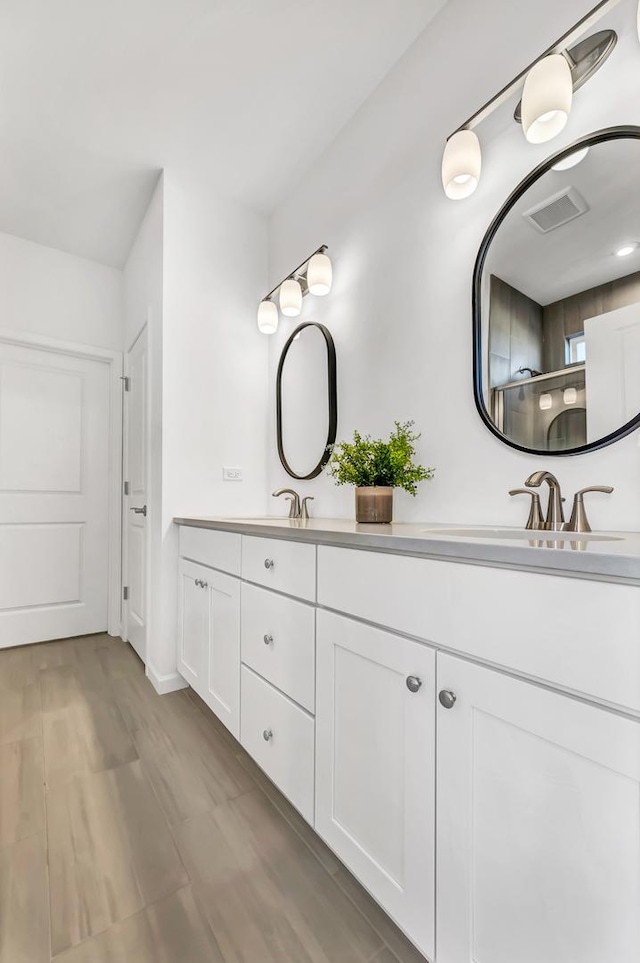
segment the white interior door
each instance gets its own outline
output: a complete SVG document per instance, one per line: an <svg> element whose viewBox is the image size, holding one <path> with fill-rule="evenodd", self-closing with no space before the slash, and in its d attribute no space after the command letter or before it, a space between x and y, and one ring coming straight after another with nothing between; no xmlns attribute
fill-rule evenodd
<svg viewBox="0 0 640 963"><path fill-rule="evenodd" d="M0 648L108 630L109 551L110 365L41 347L0 342Z"/></svg>
<svg viewBox="0 0 640 963"><path fill-rule="evenodd" d="M146 662L147 604L147 550L148 422L147 330L146 325L127 354L125 361L125 375L128 380L125 395L125 474L126 485L124 499L124 549L123 580L126 587L123 616L126 637L142 660Z"/></svg>
<svg viewBox="0 0 640 963"><path fill-rule="evenodd" d="M595 441L614 431L640 413L640 304L636 303L587 320L584 324L586 351L587 438L589 442Z"/></svg>

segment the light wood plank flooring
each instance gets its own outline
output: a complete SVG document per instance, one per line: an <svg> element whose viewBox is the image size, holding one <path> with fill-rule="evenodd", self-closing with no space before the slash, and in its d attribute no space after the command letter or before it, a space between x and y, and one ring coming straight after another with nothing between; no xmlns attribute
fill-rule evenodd
<svg viewBox="0 0 640 963"><path fill-rule="evenodd" d="M168 963L420 963L424 961L190 689L158 697L131 648L120 640L101 635L0 651L0 963Z"/></svg>

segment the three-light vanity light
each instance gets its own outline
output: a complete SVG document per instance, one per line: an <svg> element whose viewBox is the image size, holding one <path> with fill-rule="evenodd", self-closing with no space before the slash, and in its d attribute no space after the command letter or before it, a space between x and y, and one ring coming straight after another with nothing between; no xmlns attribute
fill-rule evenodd
<svg viewBox="0 0 640 963"><path fill-rule="evenodd" d="M332 263L326 252L328 247L322 244L315 252L298 266L291 274L272 289L260 303L257 316L258 328L263 334L272 334L276 332L279 320L278 304L283 317L297 317L301 312L303 297L307 294L323 296L330 292L332 284Z"/></svg>
<svg viewBox="0 0 640 963"><path fill-rule="evenodd" d="M480 141L474 129L485 118L522 87L522 99L515 112L514 119L521 124L526 141L533 144L546 143L561 133L569 121L574 91L580 88L602 66L616 45L617 36L614 30L602 30L584 39L579 39L619 0L603 0L540 57L513 80L448 138L442 160L442 182L445 194L451 199L460 200L468 197L475 191L480 179L482 156ZM587 148L563 158L554 166L553 170L566 170L582 161L588 152ZM637 29L640 40L640 2L637 17Z"/></svg>

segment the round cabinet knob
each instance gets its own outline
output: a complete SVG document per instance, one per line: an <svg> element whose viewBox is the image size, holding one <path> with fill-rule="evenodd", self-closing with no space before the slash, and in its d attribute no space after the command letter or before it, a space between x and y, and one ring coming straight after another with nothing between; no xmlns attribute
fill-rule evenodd
<svg viewBox="0 0 640 963"><path fill-rule="evenodd" d="M422 685L422 680L418 677L413 675L409 675L406 680L406 685L410 692L414 693L418 692Z"/></svg>
<svg viewBox="0 0 640 963"><path fill-rule="evenodd" d="M273 734L271 729L265 729L263 732L263 736L264 740L268 742L272 739Z"/></svg>
<svg viewBox="0 0 640 963"><path fill-rule="evenodd" d="M273 559L268 558L264 560L264 565L265 569L271 569L274 567L274 563Z"/></svg>
<svg viewBox="0 0 640 963"><path fill-rule="evenodd" d="M265 634L263 638L264 644L266 645L270 645L273 641L273 635L269 634Z"/></svg>
<svg viewBox="0 0 640 963"><path fill-rule="evenodd" d="M439 694L439 699L440 703L444 708L448 709L452 709L456 701L456 696L454 692L450 690L442 690Z"/></svg>

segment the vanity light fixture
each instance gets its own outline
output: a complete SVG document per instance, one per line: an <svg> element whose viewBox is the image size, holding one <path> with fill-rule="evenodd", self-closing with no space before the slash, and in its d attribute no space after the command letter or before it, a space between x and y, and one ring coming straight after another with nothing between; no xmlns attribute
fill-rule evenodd
<svg viewBox="0 0 640 963"><path fill-rule="evenodd" d="M322 245L308 257L292 272L263 297L258 309L258 329L265 334L274 334L278 326L278 303L282 314L287 317L296 317L300 314L303 299L307 294L324 295L330 291L332 282L332 265L327 253L327 245Z"/></svg>
<svg viewBox="0 0 640 963"><path fill-rule="evenodd" d="M572 405L576 403L577 399L577 392L576 388L570 387L564 390L563 395L563 400L565 405Z"/></svg>
<svg viewBox="0 0 640 963"><path fill-rule="evenodd" d="M551 54L538 61L527 75L524 86L522 100L522 123L524 134L529 142L535 144L545 143L559 134L567 124L572 104L573 90L571 71L568 62L562 54Z"/></svg>
<svg viewBox="0 0 640 963"><path fill-rule="evenodd" d="M307 284L309 293L316 296L323 296L329 293L332 283L332 264L330 258L324 253L316 253L310 258L307 269Z"/></svg>
<svg viewBox="0 0 640 963"><path fill-rule="evenodd" d="M589 152L590 148L588 146L573 153L552 165L552 170L557 171L564 171L572 168L576 166L584 160Z"/></svg>
<svg viewBox="0 0 640 963"><path fill-rule="evenodd" d="M479 140L474 131L465 129L453 134L446 143L442 161L442 181L446 196L455 200L467 198L474 192L479 182L481 169L481 149Z"/></svg>
<svg viewBox="0 0 640 963"><path fill-rule="evenodd" d="M258 311L258 327L261 332L265 334L273 334L277 330L279 318L277 306L273 301L266 299L260 303Z"/></svg>
<svg viewBox="0 0 640 963"><path fill-rule="evenodd" d="M535 144L545 143L561 132L567 124L571 108L573 93L595 74L612 52L617 42L617 34L611 29L601 30L585 38L585 34L611 9L618 4L620 0L602 0L575 25L448 137L442 163L442 182L446 195L452 199L460 199L470 196L477 186L480 170L480 144L476 135L472 151L470 136L481 122L513 96L517 90L524 87L522 98L514 113L514 119L522 124L527 140ZM584 158L572 155L572 163L568 163L569 158L563 158L556 169L567 169ZM638 25L640 37L640 6Z"/></svg>
<svg viewBox="0 0 640 963"><path fill-rule="evenodd" d="M622 246L615 251L615 256L621 258L626 257L632 254L637 250L638 246L638 242L634 242Z"/></svg>
<svg viewBox="0 0 640 963"><path fill-rule="evenodd" d="M552 406L553 402L552 395L549 393L542 393L539 398L539 406L540 410L549 410Z"/></svg>
<svg viewBox="0 0 640 963"><path fill-rule="evenodd" d="M281 284L279 296L280 309L283 315L290 317L296 317L301 313L302 299L302 290L300 282L294 278L288 278Z"/></svg>

